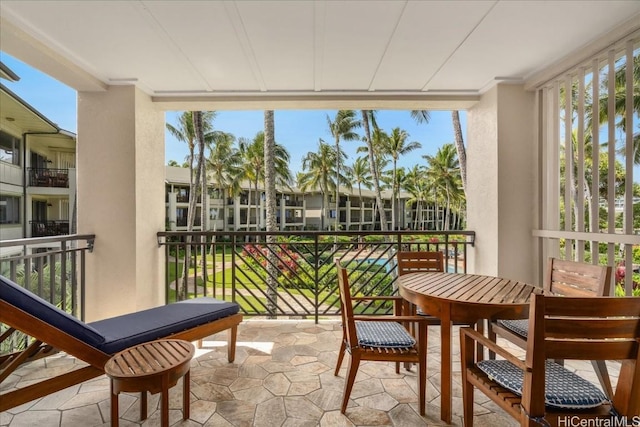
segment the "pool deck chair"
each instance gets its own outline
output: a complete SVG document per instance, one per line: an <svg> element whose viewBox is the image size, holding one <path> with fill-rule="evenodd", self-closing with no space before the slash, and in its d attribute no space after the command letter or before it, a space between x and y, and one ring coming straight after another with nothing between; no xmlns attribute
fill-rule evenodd
<svg viewBox="0 0 640 427"><path fill-rule="evenodd" d="M111 356L124 349L146 342L168 337L190 341L196 341L225 330L228 330L228 362L234 361L238 325L242 320L238 304L204 297L171 304L111 318L87 324L74 317L2 276L0 276L0 322L9 328L0 335L0 343L7 341L14 332L19 331L33 338L23 351L0 356L0 385L23 363L45 357L60 350L87 363L85 367L15 390L0 395L0 412L96 377L104 374L104 366Z"/></svg>

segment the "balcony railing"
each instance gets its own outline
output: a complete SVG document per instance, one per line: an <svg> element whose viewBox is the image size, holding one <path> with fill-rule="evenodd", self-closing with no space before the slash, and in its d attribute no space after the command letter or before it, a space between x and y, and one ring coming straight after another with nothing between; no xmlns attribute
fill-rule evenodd
<svg viewBox="0 0 640 427"><path fill-rule="evenodd" d="M0 241L0 274L6 277L76 317L84 320L85 260L86 254L92 252L95 235L71 235L62 237L47 237Z"/></svg>
<svg viewBox="0 0 640 427"><path fill-rule="evenodd" d="M69 220L52 220L50 221L30 221L31 227L31 237L42 237L48 236L69 235Z"/></svg>
<svg viewBox="0 0 640 427"><path fill-rule="evenodd" d="M167 302L199 296L210 296L239 303L243 312L249 316L290 316L306 318L334 317L340 314L334 258L338 258L349 269L354 294L389 295L397 293L397 280L395 254L400 250L417 250L442 251L445 255L447 269L452 272L466 272L469 248L474 244L475 233L471 231L441 232L413 231L379 232L307 232L288 231L269 233L267 232L158 232L158 243L165 248L166 269L165 273ZM391 305L362 304L358 309L362 312L376 314L391 313ZM186 277L182 274L187 256L190 261Z"/></svg>
<svg viewBox="0 0 640 427"><path fill-rule="evenodd" d="M68 169L58 169L36 168L28 168L29 186L34 187L46 187L69 188L69 173Z"/></svg>

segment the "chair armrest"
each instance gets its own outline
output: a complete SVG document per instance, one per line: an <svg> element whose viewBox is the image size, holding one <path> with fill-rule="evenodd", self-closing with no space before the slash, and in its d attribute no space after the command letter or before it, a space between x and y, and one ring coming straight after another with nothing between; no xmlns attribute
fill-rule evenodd
<svg viewBox="0 0 640 427"><path fill-rule="evenodd" d="M480 333L469 327L464 327L460 329L461 341L466 336L488 348L490 351L494 351L498 355L524 371L528 369L527 368L524 361L515 356L504 348L499 346L494 342L490 340Z"/></svg>

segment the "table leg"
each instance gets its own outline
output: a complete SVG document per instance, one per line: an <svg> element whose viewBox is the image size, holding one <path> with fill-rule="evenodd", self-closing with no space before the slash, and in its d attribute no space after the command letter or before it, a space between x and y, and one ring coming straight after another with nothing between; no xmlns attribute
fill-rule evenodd
<svg viewBox="0 0 640 427"><path fill-rule="evenodd" d="M140 417L141 421L146 420L147 418L147 393L146 391L142 391L140 397Z"/></svg>
<svg viewBox="0 0 640 427"><path fill-rule="evenodd" d="M451 308L448 304L443 304L441 314L441 355L442 359L441 364L441 419L450 425L452 413L452 386L451 335L452 331L451 316Z"/></svg>
<svg viewBox="0 0 640 427"><path fill-rule="evenodd" d="M111 427L119 427L119 409L118 394L114 390L114 385L113 380L110 383L111 405Z"/></svg>
<svg viewBox="0 0 640 427"><path fill-rule="evenodd" d="M169 395L168 378L163 378L162 382L161 401L161 427L169 427Z"/></svg>
<svg viewBox="0 0 640 427"><path fill-rule="evenodd" d="M190 371L187 371L183 378L183 419L186 420L190 418Z"/></svg>

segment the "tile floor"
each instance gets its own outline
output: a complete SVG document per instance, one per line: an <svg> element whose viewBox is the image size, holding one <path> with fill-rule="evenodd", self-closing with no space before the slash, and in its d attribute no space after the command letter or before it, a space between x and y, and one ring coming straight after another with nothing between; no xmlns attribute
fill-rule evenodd
<svg viewBox="0 0 640 427"><path fill-rule="evenodd" d="M240 326L236 359L232 365L226 361L225 335L209 337L198 351L191 365L191 416L189 420L182 421L182 387L180 382L170 392L170 426L272 427L395 426L400 427L446 425L439 418L439 327L430 327L427 396L427 416L418 416L415 368L408 372L403 369L398 376L392 363L372 362L361 364L346 415L341 415L340 410L347 360L343 364L340 376L333 376L341 335L340 324L335 321L285 321L247 320ZM104 375L95 379L1 413L0 426L15 427L110 426L109 381ZM1 389L25 386L41 378L71 369L79 363L74 358L61 354L46 360L40 360L22 368L6 380ZM138 394L122 393L120 397L120 426L160 426L159 393L149 397L149 418L142 423L139 418ZM517 425L514 421L480 394L476 393L475 420L476 427L496 427ZM454 370L453 425L462 425L462 405L457 344ZM589 363L578 363L571 366L596 381ZM614 365L612 374L617 375Z"/></svg>

